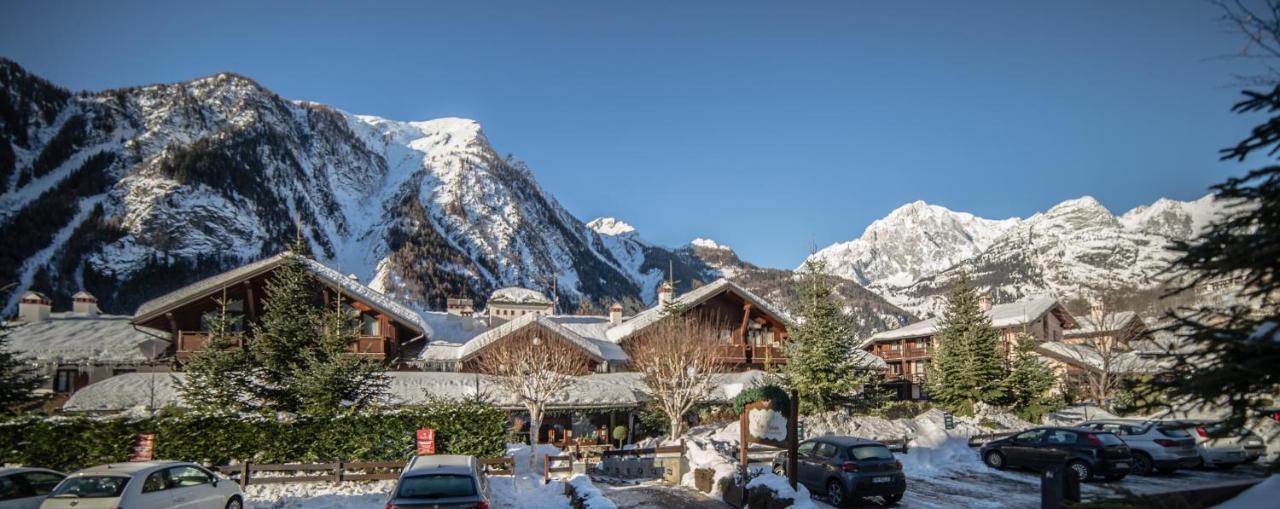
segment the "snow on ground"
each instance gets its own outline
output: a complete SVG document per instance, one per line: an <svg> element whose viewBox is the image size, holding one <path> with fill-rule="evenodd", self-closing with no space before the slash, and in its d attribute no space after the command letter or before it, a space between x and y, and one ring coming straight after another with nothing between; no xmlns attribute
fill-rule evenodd
<svg viewBox="0 0 1280 509"><path fill-rule="evenodd" d="M1280 475L1272 475L1260 483L1222 504L1215 506L1215 509L1252 509L1273 506L1280 497Z"/></svg>
<svg viewBox="0 0 1280 509"><path fill-rule="evenodd" d="M300 483L251 485L245 488L248 509L382 509L386 502L387 496L394 487L394 481L377 481L375 482L349 482L340 484L326 483Z"/></svg>

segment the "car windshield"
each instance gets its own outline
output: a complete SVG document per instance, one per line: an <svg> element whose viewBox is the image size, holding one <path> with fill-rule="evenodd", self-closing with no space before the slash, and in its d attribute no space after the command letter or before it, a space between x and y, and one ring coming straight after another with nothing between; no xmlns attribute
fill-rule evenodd
<svg viewBox="0 0 1280 509"><path fill-rule="evenodd" d="M857 460L871 460L894 459L892 454L884 445L863 445L850 447L849 454Z"/></svg>
<svg viewBox="0 0 1280 509"><path fill-rule="evenodd" d="M51 493L51 497L102 498L112 498L121 496L125 487L129 481L129 477L111 476L83 476L79 477L70 477L62 481Z"/></svg>
<svg viewBox="0 0 1280 509"><path fill-rule="evenodd" d="M1100 432L1094 434L1101 442L1104 446L1113 446L1122 445L1125 443L1118 437L1112 433Z"/></svg>
<svg viewBox="0 0 1280 509"><path fill-rule="evenodd" d="M402 479L397 491L397 497L408 498L441 498L466 497L476 495L476 488L472 477L464 475L451 475L442 474L407 477Z"/></svg>
<svg viewBox="0 0 1280 509"><path fill-rule="evenodd" d="M1159 432L1165 436L1173 438L1190 438L1191 436L1187 430L1183 428L1174 426L1162 425L1156 428Z"/></svg>

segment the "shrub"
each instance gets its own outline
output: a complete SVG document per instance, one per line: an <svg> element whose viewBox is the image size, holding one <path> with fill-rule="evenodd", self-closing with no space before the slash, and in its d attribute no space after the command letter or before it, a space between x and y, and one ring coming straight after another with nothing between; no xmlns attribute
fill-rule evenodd
<svg viewBox="0 0 1280 509"><path fill-rule="evenodd" d="M879 408L875 413L887 419L909 419L921 414L931 409L932 405L926 401L893 401Z"/></svg>
<svg viewBox="0 0 1280 509"><path fill-rule="evenodd" d="M786 391L777 385L768 384L753 387L743 391L733 399L733 408L735 413L741 414L747 404L762 401L770 401L773 410L786 414L789 410L790 404L790 398Z"/></svg>

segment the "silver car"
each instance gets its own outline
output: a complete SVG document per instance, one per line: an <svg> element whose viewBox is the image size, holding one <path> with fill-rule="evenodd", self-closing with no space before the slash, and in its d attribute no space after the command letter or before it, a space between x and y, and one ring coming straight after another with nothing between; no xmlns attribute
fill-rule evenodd
<svg viewBox="0 0 1280 509"><path fill-rule="evenodd" d="M0 509L38 509L41 503L57 484L65 478L65 474L52 470L37 468L0 468Z"/></svg>
<svg viewBox="0 0 1280 509"><path fill-rule="evenodd" d="M1165 421L1188 430L1197 441L1197 447L1204 466L1209 466L1227 469L1243 463L1253 462L1266 454L1266 447L1263 439L1245 427L1230 431L1225 430L1225 424L1219 421L1190 419Z"/></svg>
<svg viewBox="0 0 1280 509"><path fill-rule="evenodd" d="M1118 436L1130 447L1132 454L1132 474L1149 475L1154 471L1167 474L1182 468L1189 468L1201 463L1195 440L1186 430L1179 426L1161 422L1131 419L1109 419L1084 422L1080 427L1101 431L1108 431Z"/></svg>
<svg viewBox="0 0 1280 509"><path fill-rule="evenodd" d="M109 464L85 469L67 476L41 505L40 509L114 509L123 507L129 509L243 509L244 498L237 484L194 463L166 461Z"/></svg>
<svg viewBox="0 0 1280 509"><path fill-rule="evenodd" d="M487 480L475 457L455 455L414 456L404 468L386 503L386 509L488 509L489 504L486 494L488 488Z"/></svg>

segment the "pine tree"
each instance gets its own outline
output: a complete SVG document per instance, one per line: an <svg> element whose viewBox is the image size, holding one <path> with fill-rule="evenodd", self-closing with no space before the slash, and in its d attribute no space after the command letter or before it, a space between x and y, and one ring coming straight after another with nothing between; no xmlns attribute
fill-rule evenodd
<svg viewBox="0 0 1280 509"><path fill-rule="evenodd" d="M1169 315L1175 323L1167 329L1194 347L1175 353L1175 367L1154 382L1174 403L1224 406L1230 410L1225 429L1235 429L1267 411L1273 411L1275 394L1280 394L1280 219L1280 166L1270 165L1213 186L1218 202L1227 204L1227 214L1213 222L1199 237L1186 242L1176 242L1172 248L1179 253L1172 270L1187 281L1176 293L1192 293L1205 284L1226 280L1243 283L1234 303L1208 303L1176 310ZM1241 161L1259 151L1269 162L1280 148L1280 85L1267 92L1245 92L1247 99L1233 108L1238 113L1263 112L1271 116L1237 146L1223 151L1223 159Z"/></svg>
<svg viewBox="0 0 1280 509"><path fill-rule="evenodd" d="M8 328L0 320L0 412L9 412L23 410L43 400L43 396L34 392L45 385L48 379L39 373L36 366L29 363L8 348Z"/></svg>
<svg viewBox="0 0 1280 509"><path fill-rule="evenodd" d="M852 323L844 312L824 274L825 266L821 261L811 259L805 263L800 281L797 285L798 322L791 327L787 363L783 369L784 382L799 394L801 412L816 413L849 406L855 403L865 377L858 373L852 356L855 347Z"/></svg>
<svg viewBox="0 0 1280 509"><path fill-rule="evenodd" d="M243 318L231 315L228 310L229 301L224 288L222 297L218 301L218 309L205 317L209 332L209 337L200 351L195 353L183 366L184 377L178 388L184 402L190 407L199 411L214 413L243 411L249 408L250 371L251 365L249 355L242 346L243 337L236 324Z"/></svg>
<svg viewBox="0 0 1280 509"><path fill-rule="evenodd" d="M980 308L977 295L971 286L967 274L962 272L953 286L936 338L936 348L930 362L926 384L932 399L958 413L969 414L977 402L996 404L1005 396L1004 381L1006 374L1000 350L1000 340L988 317Z"/></svg>
<svg viewBox="0 0 1280 509"><path fill-rule="evenodd" d="M296 374L305 364L304 353L316 346L321 327L315 282L299 255L290 254L274 271L266 283L262 314L254 327L250 348L254 365L254 396L266 409L290 412L297 412L301 405L294 387Z"/></svg>
<svg viewBox="0 0 1280 509"><path fill-rule="evenodd" d="M1061 407L1062 403L1061 397L1050 396L1049 392L1057 382L1057 378L1051 367L1046 364L1034 351L1036 339L1030 335L1023 333L1016 338L1017 346L1008 374L1004 381L1005 395L1004 404L1010 407L1017 414L1032 422L1038 422L1040 417Z"/></svg>
<svg viewBox="0 0 1280 509"><path fill-rule="evenodd" d="M311 415L336 413L344 410L352 411L379 404L386 393L389 381L381 365L374 360L357 358L346 355L348 346L358 338L358 330L347 310L343 297L339 294L330 308L325 310L320 320L322 327L317 344L302 353L303 361L294 374L292 389L301 405L300 411Z"/></svg>

